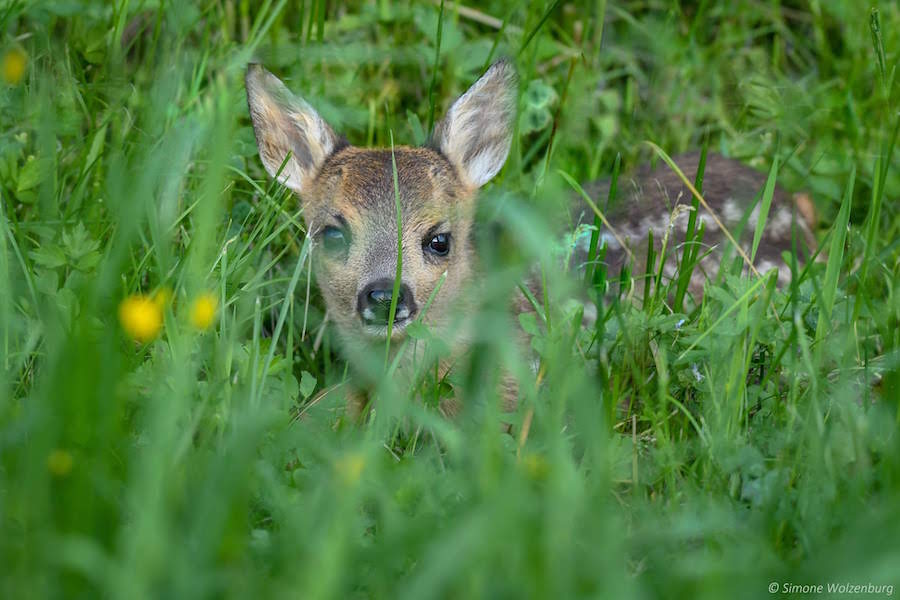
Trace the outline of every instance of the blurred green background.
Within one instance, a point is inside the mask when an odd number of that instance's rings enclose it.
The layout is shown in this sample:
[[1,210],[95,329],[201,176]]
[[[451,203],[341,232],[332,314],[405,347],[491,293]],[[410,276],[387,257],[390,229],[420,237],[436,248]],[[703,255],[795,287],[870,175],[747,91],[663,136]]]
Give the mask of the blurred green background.
[[[410,598],[769,597],[769,583],[900,585],[900,342],[898,110],[895,70],[900,42],[900,8],[896,2],[754,1],[445,2],[212,0],[6,1],[0,4],[0,475],[0,596],[7,598],[188,597]],[[444,383],[426,380],[418,390],[396,389],[390,377],[375,378],[380,408],[365,425],[347,422],[340,388],[348,374],[309,272],[309,247],[297,201],[267,179],[258,159],[242,84],[247,62],[262,62],[356,145],[421,144],[430,125],[494,58],[511,57],[521,74],[519,127],[507,167],[481,196],[484,227],[485,310],[475,316],[482,334],[456,382],[470,400],[461,418],[449,422],[415,399],[439,394]],[[568,250],[544,224],[572,192],[562,173],[582,183],[609,176],[618,156],[624,172],[653,157],[647,140],[673,154],[706,146],[766,172],[777,157],[780,185],[811,194],[821,216],[817,235],[829,260],[802,272],[788,290],[724,274],[695,310],[673,313],[658,285],[643,306],[593,290],[598,325],[579,329],[572,282],[545,258]],[[531,263],[545,264],[542,312],[522,322],[540,366],[539,386],[500,311]],[[523,397],[517,414],[499,414],[493,390],[501,369],[518,375]],[[513,421],[516,435],[499,434],[501,421]]]

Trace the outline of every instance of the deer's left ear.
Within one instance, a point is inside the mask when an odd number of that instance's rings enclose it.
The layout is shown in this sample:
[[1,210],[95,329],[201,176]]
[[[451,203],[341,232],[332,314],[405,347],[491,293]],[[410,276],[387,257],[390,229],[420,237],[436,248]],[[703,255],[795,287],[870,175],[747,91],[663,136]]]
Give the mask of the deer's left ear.
[[250,114],[256,136],[259,153],[264,166],[272,177],[278,176],[286,186],[301,195],[318,173],[326,158],[341,146],[342,140],[306,101],[290,92],[279,79],[259,65],[251,64],[248,69],[245,81]]
[[502,60],[497,62],[461,96],[452,105],[444,118],[435,128],[432,143],[447,157],[467,183],[475,187],[483,186],[498,173],[505,162],[511,146],[516,110],[518,79],[514,68],[510,62]]

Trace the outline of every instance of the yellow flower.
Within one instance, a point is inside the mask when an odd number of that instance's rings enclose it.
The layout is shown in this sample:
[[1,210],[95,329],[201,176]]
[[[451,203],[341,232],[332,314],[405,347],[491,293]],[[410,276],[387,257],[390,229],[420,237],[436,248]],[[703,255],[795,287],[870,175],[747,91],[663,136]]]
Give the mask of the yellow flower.
[[2,65],[0,68],[4,82],[10,85],[18,85],[24,77],[27,65],[27,56],[25,52],[19,48],[14,47],[7,50],[4,54],[2,60]]
[[212,293],[206,293],[197,297],[191,305],[189,318],[192,325],[196,328],[202,330],[209,329],[212,325],[216,314],[217,304],[217,299]]
[[143,295],[132,295],[122,301],[119,307],[119,318],[122,326],[126,333],[132,338],[143,343],[151,341],[159,334],[163,321],[161,307],[152,299]]
[[47,466],[49,471],[55,476],[62,477],[68,474],[71,470],[73,466],[73,457],[68,451],[57,449],[50,453],[47,459]]
[[338,460],[335,464],[335,469],[339,478],[344,485],[351,486],[358,481],[365,467],[365,459],[360,453],[351,453]]
[[528,476],[535,480],[541,480],[545,479],[549,471],[549,466],[545,458],[538,454],[529,453],[522,459],[522,466]]

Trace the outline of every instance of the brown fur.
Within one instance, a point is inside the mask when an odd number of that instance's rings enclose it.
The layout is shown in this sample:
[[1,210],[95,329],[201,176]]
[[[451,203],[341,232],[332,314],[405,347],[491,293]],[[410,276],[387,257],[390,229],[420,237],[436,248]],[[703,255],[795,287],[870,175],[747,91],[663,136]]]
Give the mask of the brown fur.
[[[672,218],[664,276],[672,276],[683,254],[686,230],[690,211],[678,207],[690,207],[693,195],[675,172],[661,162],[656,168],[645,166],[638,169],[629,177],[620,177],[616,202],[608,207],[609,181],[602,181],[586,186],[586,191],[595,199],[617,233],[635,257],[633,276],[642,274],[645,266],[648,231],[653,232],[655,251],[659,252]],[[719,220],[738,241],[745,252],[749,255],[756,226],[756,208],[766,183],[767,175],[722,155],[711,153],[706,158],[702,195]],[[815,215],[812,203],[806,195],[795,199],[777,185],[754,263],[762,274],[773,268],[778,270],[779,285],[790,279],[789,266],[782,259],[782,253],[791,251],[791,229],[796,224],[802,256],[815,248],[814,226]],[[697,225],[704,221],[705,229],[700,255],[702,259],[692,277],[688,291],[698,300],[706,281],[716,276],[724,249],[732,245],[708,211],[700,206]],[[607,236],[608,248],[605,260],[611,275],[617,275],[627,259],[627,254],[614,237]],[[686,176],[693,183],[699,164],[699,153],[689,153],[672,158]],[[580,207],[574,216],[577,222],[593,222],[593,213],[590,208]],[[750,215],[741,232],[740,223],[749,210]],[[635,284],[638,291],[642,287],[639,279]],[[796,205],[797,215],[792,209]]]
[[[323,252],[314,252],[317,279],[330,314],[347,342],[384,338],[366,330],[356,315],[357,294],[367,282],[382,278],[393,279],[396,271],[397,232],[391,151],[347,147],[328,159],[305,197],[304,210],[310,233],[315,238],[327,224],[335,224],[338,214],[346,220],[353,238],[347,258],[329,256]],[[448,161],[435,151],[427,148],[397,147],[394,151],[397,167],[403,238],[402,266],[404,283],[408,285],[418,306],[424,306],[445,270],[447,275],[440,294],[436,296],[424,319],[425,323],[438,328],[445,325],[453,302],[459,297],[462,286],[469,281],[473,260],[469,233],[473,219],[475,190],[462,185]],[[424,235],[441,224],[452,234],[453,251],[445,258],[433,258],[422,253]],[[404,332],[401,327],[393,331],[394,340],[402,339]]]

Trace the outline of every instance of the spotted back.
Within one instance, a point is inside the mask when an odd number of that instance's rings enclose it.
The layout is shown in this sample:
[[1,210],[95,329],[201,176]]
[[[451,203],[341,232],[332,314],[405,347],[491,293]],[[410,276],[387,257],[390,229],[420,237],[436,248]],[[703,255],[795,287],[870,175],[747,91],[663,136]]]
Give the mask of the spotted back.
[[[601,239],[608,245],[604,261],[611,277],[616,277],[629,259],[629,250],[634,259],[632,270],[636,287],[641,290],[646,261],[648,235],[651,231],[657,256],[668,231],[663,278],[673,278],[688,247],[686,237],[693,195],[674,171],[662,161],[657,167],[644,166],[619,180],[617,198],[609,205],[609,181],[597,181],[585,187],[609,221],[613,231],[601,230]],[[716,216],[749,257],[767,176],[737,161],[710,152],[705,163],[702,196]],[[779,286],[790,282],[790,268],[781,254],[792,249],[792,227],[797,226],[800,263],[816,245],[813,233],[815,214],[809,198],[801,193],[793,197],[777,185],[753,265],[761,273],[777,268]],[[697,217],[697,227],[704,223],[705,232],[697,255],[699,261],[693,273],[688,290],[695,299],[699,299],[707,279],[713,279],[718,272],[725,249],[732,245],[713,216],[701,204]],[[674,161],[690,181],[694,180],[699,164],[699,152],[675,156]],[[576,209],[575,223],[593,223],[593,211],[585,204]],[[583,247],[575,259],[585,262],[587,253]],[[731,256],[738,255],[732,248]]]

